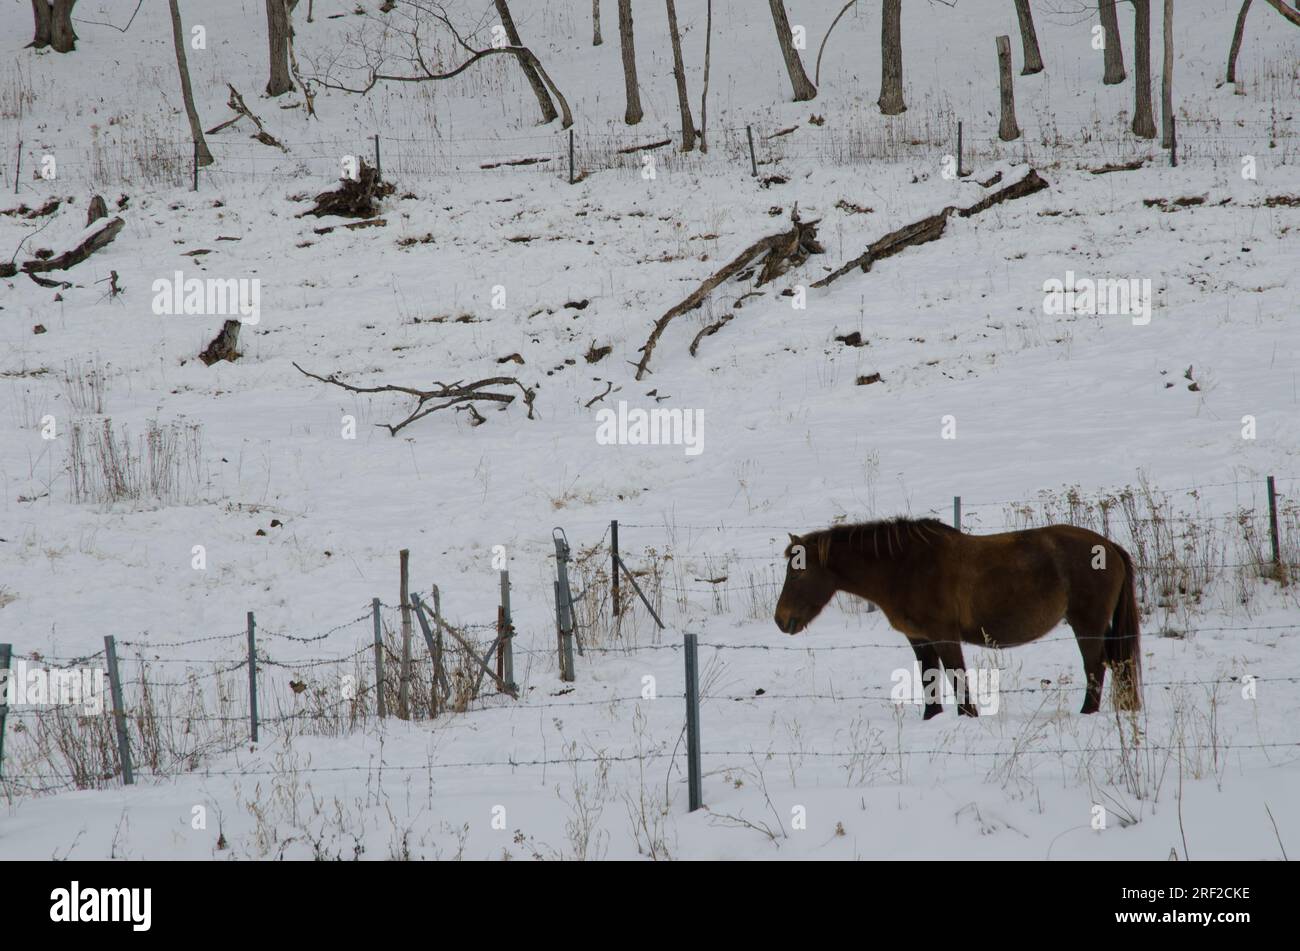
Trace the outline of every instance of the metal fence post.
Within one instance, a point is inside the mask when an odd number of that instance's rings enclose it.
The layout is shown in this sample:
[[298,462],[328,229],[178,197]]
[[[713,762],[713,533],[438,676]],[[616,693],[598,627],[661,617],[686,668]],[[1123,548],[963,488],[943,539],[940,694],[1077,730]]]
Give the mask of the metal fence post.
[[698,678],[697,635],[693,633],[685,633],[686,719],[688,774],[688,789],[689,811],[693,812],[702,807]]
[[953,496],[953,526],[960,532],[962,527],[961,496]]
[[501,641],[497,654],[502,661],[501,677],[510,688],[517,689],[513,672],[513,641],[515,634],[512,621],[510,601],[510,583],[508,570],[502,570],[500,574],[501,604],[501,630],[499,634]]
[[256,654],[254,613],[250,611],[247,615],[247,637],[250,699],[249,704],[251,742],[256,743],[259,737],[258,728],[257,694],[256,683]]
[[751,126],[747,125],[746,128],[749,150],[751,158],[752,177],[757,177],[758,173]]
[[1267,486],[1272,554],[1273,565],[1281,565],[1280,541],[1278,525],[1275,479],[1271,474],[1267,479]]
[[[8,710],[4,691],[0,691],[0,777],[3,777],[3,758],[5,727]],[[0,671],[4,671],[7,683],[13,676],[11,669],[12,644],[0,644]]]
[[120,765],[125,785],[134,785],[134,779],[120,678],[115,647],[115,640],[111,635],[104,638],[106,660],[110,682],[110,691],[118,745]]
[[376,673],[377,708],[379,717],[383,719],[387,715],[384,691],[384,670],[380,610],[380,602],[379,598],[372,598],[372,604],[374,643],[374,654]]
[[400,578],[399,601],[401,612],[402,654],[399,687],[399,718],[410,719],[409,692],[411,665],[411,644],[412,632],[411,609],[409,601],[409,550],[403,548],[399,553]]
[[619,589],[619,557],[618,534],[618,520],[611,520],[611,567],[613,615],[616,617],[620,616]]

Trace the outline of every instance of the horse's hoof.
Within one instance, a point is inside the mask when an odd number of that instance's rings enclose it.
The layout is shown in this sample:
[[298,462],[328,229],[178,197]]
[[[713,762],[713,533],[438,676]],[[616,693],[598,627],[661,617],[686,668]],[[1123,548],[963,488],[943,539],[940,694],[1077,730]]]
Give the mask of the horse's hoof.
[[958,708],[958,716],[978,717],[979,715],[976,707],[967,705],[963,705]]
[[1097,713],[1099,710],[1099,705],[1094,705],[1085,703],[1080,712],[1083,715],[1088,715]]
[[926,705],[922,720],[928,720],[942,713],[943,709],[941,705]]

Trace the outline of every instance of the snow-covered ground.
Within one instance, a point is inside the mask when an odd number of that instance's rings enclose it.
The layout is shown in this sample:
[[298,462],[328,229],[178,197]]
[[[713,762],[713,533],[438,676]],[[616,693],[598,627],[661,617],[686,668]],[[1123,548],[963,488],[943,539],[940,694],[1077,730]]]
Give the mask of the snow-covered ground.
[[[592,48],[587,2],[515,0],[516,23],[572,107],[579,182],[568,183],[568,132],[538,125],[529,87],[505,57],[491,57],[452,82],[378,85],[367,97],[320,90],[310,120],[298,92],[267,100],[263,3],[180,4],[207,44],[188,55],[204,127],[226,120],[230,82],[288,153],[250,139],[247,119],[207,138],[217,159],[194,190],[166,7],[145,4],[125,33],[82,21],[74,54],[26,51],[31,5],[7,0],[0,9],[9,55],[0,67],[0,178],[20,189],[1,209],[66,199],[52,217],[0,216],[0,260],[74,245],[95,192],[126,222],[116,241],[45,288],[21,274],[0,282],[0,636],[23,658],[69,662],[115,636],[128,680],[146,657],[155,686],[176,734],[155,748],[189,753],[151,769],[142,734],[134,788],[110,777],[73,789],[67,752],[36,756],[37,710],[16,708],[6,729],[2,857],[823,858],[1271,858],[1300,853],[1300,651],[1297,588],[1258,578],[1246,534],[1264,532],[1265,476],[1275,475],[1293,560],[1300,478],[1295,266],[1300,34],[1263,4],[1250,17],[1235,89],[1221,84],[1237,2],[1204,0],[1177,10],[1175,76],[1181,164],[1132,134],[1132,11],[1120,9],[1129,81],[1105,87],[1088,17],[1034,4],[1046,72],[1014,80],[1022,140],[999,143],[994,35],[1019,36],[1012,3],[904,4],[905,114],[880,116],[878,12],[848,12],[825,45],[818,98],[794,104],[765,7],[740,0],[715,1],[706,156],[653,150],[654,176],[625,147],[678,135],[664,5],[636,4],[644,121],[625,127],[614,4],[604,3],[604,45]],[[929,720],[889,699],[891,677],[913,654],[877,612],[839,600],[795,640],[771,623],[787,532],[898,514],[950,516],[955,495],[973,533],[1063,516],[1072,495],[1092,500],[1149,485],[1180,556],[1209,565],[1192,590],[1144,599],[1145,711],[1137,722],[1079,715],[1081,667],[1070,630],[1003,653],[967,649],[969,663],[1002,671],[997,715]],[[436,720],[274,721],[339,697],[338,677],[365,659],[371,598],[398,602],[398,550],[410,549],[413,591],[440,590],[444,615],[483,643],[496,615],[501,554],[511,571],[519,700],[492,693]],[[106,424],[134,446],[153,421],[179,442],[175,490],[127,502],[77,501],[74,426],[87,447]],[[753,283],[729,284],[668,327],[641,382],[633,367],[653,322],[753,240],[786,227],[796,202],[826,250],[737,305]],[[239,360],[206,366],[196,358],[225,318],[155,314],[155,280],[190,277],[260,280],[260,319],[242,328]],[[806,287],[893,229],[985,193],[975,180],[1033,165],[1051,188],[948,224],[945,236],[818,289]],[[435,413],[389,436],[411,400],[351,394],[300,375],[293,364],[361,386],[516,376],[536,393],[534,419],[521,404]],[[375,135],[396,194],[382,203],[383,226],[321,234],[303,199],[333,186],[349,156],[372,156]],[[385,22],[375,3],[319,2],[294,16],[302,72],[343,78],[358,37]],[[703,412],[702,448],[599,444],[597,412],[619,404]],[[1079,278],[1150,281],[1151,318],[1047,312],[1043,282]],[[588,642],[571,685],[557,676],[553,527],[574,545]],[[687,812],[682,633],[700,637],[704,812]],[[637,604],[613,631],[605,572],[611,519],[624,557],[653,591],[664,631]],[[262,738],[247,743],[242,669],[244,614],[252,611],[261,634]],[[698,116],[705,38],[703,0],[678,0],[689,86]],[[788,0],[791,23],[806,27],[808,71],[839,4]],[[129,9],[83,0],[78,17],[124,25]],[[962,120],[970,180],[944,177]],[[493,24],[489,3],[459,0],[457,22]],[[1087,169],[1146,156],[1146,168],[1098,176]],[[687,353],[694,335],[729,312],[735,319]],[[751,177],[745,127],[753,127],[761,179]],[[485,170],[479,166],[533,156],[550,162]]]

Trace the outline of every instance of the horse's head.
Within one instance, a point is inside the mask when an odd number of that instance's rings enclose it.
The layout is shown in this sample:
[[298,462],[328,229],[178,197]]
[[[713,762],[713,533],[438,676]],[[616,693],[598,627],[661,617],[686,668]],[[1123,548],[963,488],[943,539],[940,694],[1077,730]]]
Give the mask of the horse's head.
[[826,560],[816,546],[809,546],[798,536],[790,534],[790,545],[786,547],[787,573],[774,616],[775,623],[783,632],[793,635],[807,627],[831,599],[838,587],[834,575],[824,564]]

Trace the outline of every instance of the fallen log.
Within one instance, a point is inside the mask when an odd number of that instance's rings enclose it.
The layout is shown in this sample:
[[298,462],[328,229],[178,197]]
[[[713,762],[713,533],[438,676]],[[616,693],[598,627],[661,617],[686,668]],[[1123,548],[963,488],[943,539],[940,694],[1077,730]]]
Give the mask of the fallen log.
[[825,253],[816,239],[816,227],[820,219],[805,223],[799,221],[797,204],[792,212],[792,227],[786,231],[759,239],[706,280],[689,296],[669,310],[657,320],[646,342],[640,349],[642,356],[637,366],[635,378],[639,381],[647,371],[649,361],[658,340],[668,325],[674,318],[699,307],[715,288],[741,272],[759,255],[766,255],[759,285],[777,276],[790,266],[802,263],[808,255]]
[[354,218],[374,218],[377,212],[376,201],[394,193],[396,187],[391,183],[383,181],[375,168],[361,160],[356,178],[343,178],[337,188],[315,195],[315,206],[297,217],[312,215],[319,217],[330,215]]
[[[535,390],[524,386],[516,377],[490,377],[470,383],[459,381],[450,384],[434,381],[434,388],[428,390],[389,384],[370,387],[358,386],[339,380],[334,373],[326,377],[307,371],[295,362],[292,366],[305,376],[358,394],[399,393],[415,398],[416,405],[405,419],[395,424],[376,424],[389,430],[392,436],[411,423],[436,411],[461,404],[468,404],[477,425],[484,420],[473,409],[473,402],[479,400],[510,405],[516,398],[515,394],[488,391],[487,387],[513,386],[518,388],[528,409],[528,419],[534,419]],[[434,405],[426,406],[429,401],[440,400]]]
[[124,226],[123,218],[115,217],[108,219],[100,219],[87,228],[79,242],[72,248],[59,255],[45,259],[33,259],[23,264],[20,270],[29,273],[68,269],[86,260],[90,255],[111,243]]

